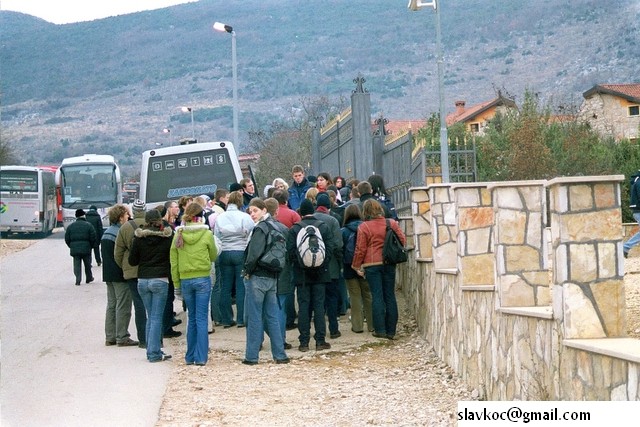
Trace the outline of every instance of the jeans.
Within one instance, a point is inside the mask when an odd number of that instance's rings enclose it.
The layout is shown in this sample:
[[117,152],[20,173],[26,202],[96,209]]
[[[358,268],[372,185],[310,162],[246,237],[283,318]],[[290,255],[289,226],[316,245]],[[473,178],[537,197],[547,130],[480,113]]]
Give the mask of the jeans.
[[146,349],[147,359],[152,362],[162,359],[163,354],[161,349],[162,335],[163,331],[162,324],[162,319],[168,291],[168,281],[163,279],[155,278],[148,279],[138,278],[138,290],[145,306],[148,318],[146,324]]
[[298,325],[300,345],[308,346],[310,339],[310,314],[313,309],[315,333],[314,338],[317,344],[324,343],[326,335],[325,312],[325,289],[326,285],[323,283],[317,283],[313,284],[306,284],[300,285],[296,288],[298,304]]
[[333,280],[325,286],[325,298],[326,314],[328,319],[329,327],[330,334],[337,334],[339,331],[338,314],[339,316],[339,303],[340,297],[338,283],[338,279]]
[[242,275],[244,260],[244,251],[223,251],[220,255],[219,260],[220,264],[222,285],[220,304],[221,323],[224,325],[230,325],[233,321],[233,312],[231,300],[232,290],[235,284],[236,290],[236,322],[240,325],[244,324],[244,309],[245,287]]
[[[640,231],[639,231],[635,234],[623,244],[623,252],[628,253],[631,249],[633,247],[640,243]],[[633,213],[633,215],[635,221],[639,224],[640,224],[640,212]]]
[[346,284],[349,292],[351,305],[351,318],[352,330],[355,332],[360,332],[364,330],[364,317],[366,317],[368,331],[373,331],[372,297],[368,282],[363,277],[357,277],[359,278],[346,279]]
[[85,274],[87,281],[93,279],[91,267],[91,262],[92,258],[91,253],[83,255],[77,255],[73,256],[73,265],[76,284],[80,284],[82,280],[82,263],[84,263]]
[[184,361],[188,364],[194,363],[199,364],[205,364],[208,360],[209,341],[208,336],[208,315],[211,290],[211,279],[209,275],[205,277],[188,279],[182,279],[181,284],[183,299],[186,303],[188,316],[187,331],[187,348]]
[[295,286],[292,293],[286,295],[285,303],[286,321],[286,327],[292,327],[295,323],[297,315],[295,308]]
[[345,315],[347,311],[350,307],[350,302],[345,279],[341,272],[338,282],[338,287],[340,299],[340,303],[338,307],[340,315]]
[[107,282],[107,304],[105,322],[105,331],[106,341],[119,343],[124,341],[131,336],[128,331],[128,327],[130,322],[132,302],[129,286],[126,282]]
[[222,280],[221,279],[221,271],[220,266],[218,260],[216,260],[213,270],[215,277],[212,288],[211,295],[211,310],[210,308],[211,320],[216,324],[221,324],[221,313],[220,309],[221,293]]
[[137,333],[137,339],[141,345],[146,345],[146,331],[147,317],[145,307],[142,299],[138,290],[138,279],[127,279],[127,283],[129,286],[131,296],[133,303],[135,317],[135,321]]
[[286,302],[289,297],[294,294],[280,294],[277,295],[279,307],[279,311],[278,318],[280,330],[283,338],[283,343],[286,342],[286,323],[287,317]]
[[396,334],[396,330],[398,318],[398,312],[397,303],[395,295],[395,265],[378,265],[364,268],[366,280],[368,281],[372,297],[372,307],[373,323],[374,329],[377,334],[393,336]]
[[259,361],[259,351],[263,340],[265,325],[263,321],[263,315],[265,320],[268,333],[270,338],[272,355],[275,360],[281,360],[287,358],[284,348],[284,343],[279,320],[279,306],[276,291],[276,279],[274,278],[255,276],[250,277],[246,282],[246,291],[245,302],[247,322],[245,360],[255,362]]

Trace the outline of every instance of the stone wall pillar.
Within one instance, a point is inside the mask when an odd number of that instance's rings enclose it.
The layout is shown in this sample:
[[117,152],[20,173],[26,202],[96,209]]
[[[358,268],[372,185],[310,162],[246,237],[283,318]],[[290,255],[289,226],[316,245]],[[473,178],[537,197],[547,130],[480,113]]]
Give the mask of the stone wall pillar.
[[431,217],[432,221],[431,226],[433,246],[433,259],[436,270],[449,270],[452,272],[457,272],[457,255],[456,238],[457,234],[456,219],[456,209],[453,191],[450,184],[435,184],[428,187],[429,195],[429,199],[431,202]]
[[416,260],[427,261],[432,261],[433,257],[433,244],[432,235],[431,212],[431,206],[427,187],[414,187],[409,190],[410,192],[412,215],[414,231],[414,246],[416,254]]
[[494,216],[490,191],[487,188],[486,183],[473,183],[471,184],[454,184],[452,188],[455,198],[455,205],[457,213],[457,227],[458,233],[457,240],[459,263],[460,284],[464,289],[484,287],[484,290],[493,290],[495,278],[495,260],[493,246],[493,236]]
[[622,231],[620,196],[620,182],[624,180],[624,175],[561,178],[553,179],[547,183],[550,199],[553,274],[553,305],[554,317],[561,320],[564,339],[582,339],[589,338],[624,337],[626,324],[623,274]]
[[544,236],[546,212],[546,196],[545,181],[512,181],[491,184],[495,221],[496,269],[496,285],[498,286],[499,302],[500,307],[524,307],[547,306],[551,305],[550,284],[550,276],[547,264],[547,247]]

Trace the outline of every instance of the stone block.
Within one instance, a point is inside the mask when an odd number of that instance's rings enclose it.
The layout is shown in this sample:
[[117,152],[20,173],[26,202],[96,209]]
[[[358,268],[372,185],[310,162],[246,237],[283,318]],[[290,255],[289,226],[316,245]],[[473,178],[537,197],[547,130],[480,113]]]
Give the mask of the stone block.
[[422,234],[417,236],[419,256],[421,258],[432,258],[432,253],[433,249],[432,244],[432,234]]
[[430,211],[431,207],[430,201],[426,201],[424,202],[417,203],[417,215],[425,215]]
[[598,317],[598,311],[589,297],[586,295],[581,287],[575,284],[568,282],[562,285],[562,294],[564,317],[564,339],[573,339],[605,338],[606,334]]
[[448,242],[452,241],[452,235],[451,235],[449,227],[445,225],[440,225],[437,227],[438,233],[437,238],[438,238],[437,242],[438,246],[440,246]]
[[442,204],[443,216],[444,224],[450,225],[454,226],[456,222],[456,205],[452,203]]
[[590,210],[594,208],[594,203],[593,198],[592,187],[589,185],[570,185],[569,188],[569,209],[572,211],[579,211]]
[[560,240],[564,242],[580,242],[598,240],[618,240],[622,238],[622,221],[620,209],[609,209],[595,212],[588,212],[563,215],[559,217],[560,235]]
[[604,328],[608,337],[621,337],[626,336],[626,303],[624,293],[624,285],[622,280],[611,280],[609,281],[595,283],[590,285],[590,289],[593,295],[596,308],[604,322]]
[[523,278],[517,275],[506,275],[499,278],[500,305],[503,307],[528,307],[535,306],[535,301],[533,289]]
[[415,234],[422,234],[431,233],[432,228],[431,227],[430,216],[413,216],[414,230]]
[[458,212],[459,218],[459,230],[466,230],[492,226],[494,222],[494,213],[492,207],[477,207],[473,208],[460,208]]
[[481,205],[484,206],[492,206],[492,191],[485,187],[480,188]]
[[506,273],[512,273],[524,271],[530,271],[539,269],[540,261],[541,263],[540,253],[537,249],[527,246],[509,246],[505,248],[506,256]]
[[542,216],[538,213],[530,213],[527,218],[526,231],[526,243],[531,246],[538,248],[543,248],[544,242],[544,229],[542,221]]
[[456,199],[456,203],[458,207],[475,207],[480,205],[480,197],[479,188],[458,188],[454,190]]
[[462,286],[474,285],[494,285],[494,259],[493,254],[485,254],[483,255],[467,256],[462,258],[461,260]]
[[518,245],[525,243],[526,234],[527,216],[526,212],[519,211],[508,209],[501,209],[496,214],[496,228],[497,244]]
[[495,207],[503,209],[511,209],[522,210],[523,208],[522,201],[519,193],[517,189],[512,187],[508,187],[504,188],[503,187],[494,189],[494,193],[493,202]]
[[617,249],[617,245],[613,243],[602,243],[597,246],[598,256],[598,276],[600,279],[607,278],[612,278],[617,276],[617,263],[616,263],[618,254]]
[[429,197],[428,191],[425,189],[417,189],[419,190],[414,189],[411,193],[411,201],[419,203],[423,202],[427,202],[430,200]]
[[595,281],[598,277],[597,261],[596,252],[594,244],[589,243],[587,244],[573,244],[569,245],[570,274],[569,281],[574,282],[585,284]]
[[472,255],[483,254],[492,252],[491,247],[491,228],[481,228],[479,229],[470,230],[466,232],[466,244],[464,249],[467,249],[462,255]]
[[541,212],[546,204],[544,187],[541,185],[537,185],[533,186],[527,186],[519,187],[520,193],[525,202],[525,207],[528,211],[535,212]]
[[594,185],[594,196],[596,208],[600,209],[607,208],[615,208],[619,207],[618,198],[617,199],[618,186],[617,184],[609,183],[603,183]]

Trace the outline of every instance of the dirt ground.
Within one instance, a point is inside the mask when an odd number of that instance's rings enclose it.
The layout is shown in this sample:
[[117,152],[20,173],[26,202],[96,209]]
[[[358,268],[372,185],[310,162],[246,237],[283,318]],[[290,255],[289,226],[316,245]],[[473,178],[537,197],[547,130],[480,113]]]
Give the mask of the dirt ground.
[[[291,356],[293,361],[287,365],[278,365],[269,361],[256,366],[247,366],[240,363],[243,353],[239,350],[213,350],[207,366],[185,366],[184,361],[184,336],[169,342],[174,366],[156,426],[160,427],[179,426],[259,425],[280,426],[316,425],[321,426],[378,425],[431,425],[442,426],[455,425],[454,415],[458,400],[477,400],[477,392],[466,387],[447,365],[440,361],[427,343],[415,331],[415,321],[405,307],[403,301],[399,301],[400,313],[398,341],[377,340],[343,351],[310,352]],[[629,336],[640,338],[640,247],[625,262],[625,284],[627,307],[627,328]],[[0,257],[23,249],[38,241],[2,239],[0,243]],[[289,342],[296,344],[295,339],[289,338]]]

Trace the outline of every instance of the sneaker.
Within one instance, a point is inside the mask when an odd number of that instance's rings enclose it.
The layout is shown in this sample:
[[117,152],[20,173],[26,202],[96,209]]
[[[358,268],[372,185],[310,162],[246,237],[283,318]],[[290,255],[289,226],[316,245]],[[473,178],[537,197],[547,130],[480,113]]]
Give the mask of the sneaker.
[[390,340],[396,340],[396,339],[395,335],[387,335],[386,338]]
[[146,343],[142,342],[141,341],[138,345],[139,348],[146,349]]
[[375,332],[373,332],[372,335],[373,337],[380,338],[387,338],[387,335],[386,334],[382,334]]
[[193,363],[197,366],[205,366],[206,364],[206,362],[195,362]]
[[325,342],[321,343],[318,343],[316,346],[316,351],[320,351],[330,349],[331,347],[331,345],[329,343]]
[[182,332],[173,330],[174,329],[167,330],[163,335],[164,338],[171,338],[178,337],[182,335]]
[[252,361],[244,359],[242,362],[242,364],[253,366],[253,365],[257,365],[259,363],[256,361]]
[[294,324],[290,324],[286,326],[286,330],[292,330],[297,328],[298,327],[297,323],[292,323]]
[[289,343],[285,342],[284,345],[284,349],[288,350],[291,349],[292,349],[292,345]]
[[127,338],[127,339],[117,343],[117,346],[120,347],[135,346],[139,345],[139,342],[137,341],[132,340],[131,338]]
[[237,325],[238,324],[234,321],[233,320],[230,324],[226,325],[223,326],[224,329],[227,329]]
[[105,346],[112,346],[116,345],[116,341],[112,341],[106,340],[105,342]]
[[160,362],[168,360],[169,360],[173,357],[171,355],[163,354],[159,359],[149,360],[149,362],[153,363]]
[[215,333],[215,328],[210,328],[212,329],[208,331],[208,334],[212,334]]
[[625,251],[623,251],[624,258],[628,258],[628,256],[629,252]]
[[80,282],[76,282],[75,285],[76,286],[80,286]]
[[309,346],[307,345],[303,345],[301,344],[298,348],[299,351],[302,352],[308,352],[309,350]]
[[182,320],[180,319],[175,319],[174,317],[172,324],[173,327],[177,326],[181,324],[182,324]]
[[362,330],[357,331],[353,329],[352,330],[351,328],[352,332],[357,333],[359,334],[365,332]]
[[290,363],[290,359],[289,358],[286,358],[282,359],[276,359],[275,363],[278,364],[286,364]]
[[86,281],[87,285],[88,284],[94,281],[94,279],[92,276],[90,279],[89,277]]
[[336,333],[331,333],[330,336],[331,339],[335,339],[341,337],[341,332],[337,331]]
[[240,328],[245,328],[246,325],[244,324],[238,324],[237,327]]

